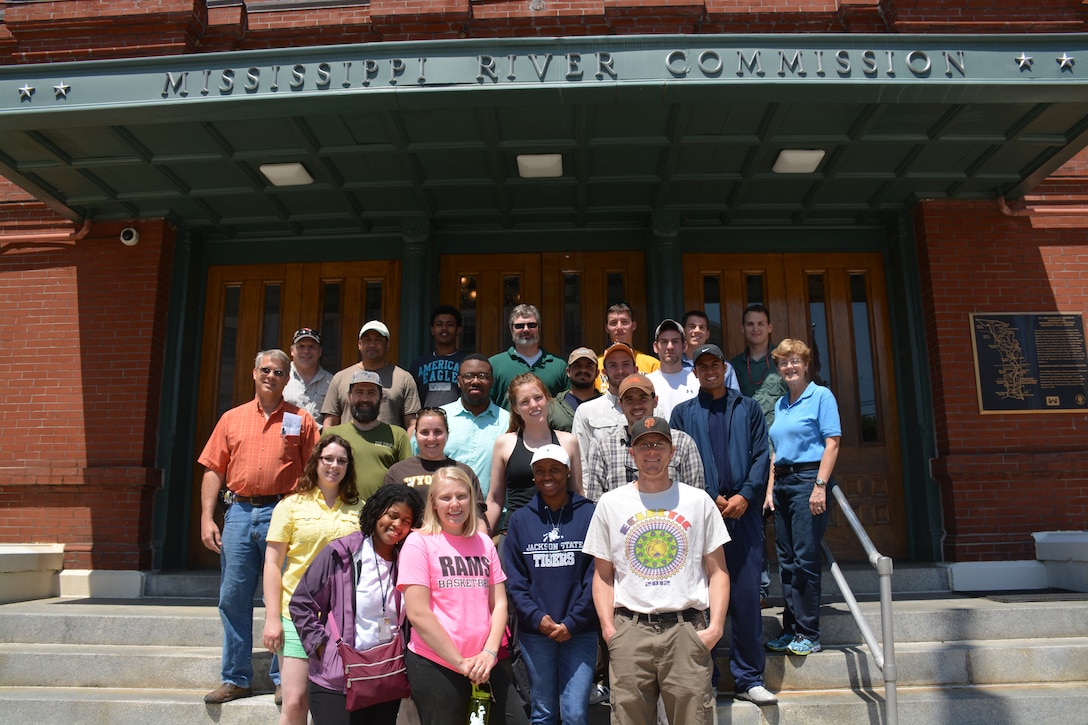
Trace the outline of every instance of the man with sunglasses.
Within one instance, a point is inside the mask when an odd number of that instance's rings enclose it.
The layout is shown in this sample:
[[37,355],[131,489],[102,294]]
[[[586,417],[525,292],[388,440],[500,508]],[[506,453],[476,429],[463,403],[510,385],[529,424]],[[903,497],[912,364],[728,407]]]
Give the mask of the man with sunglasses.
[[762,410],[756,401],[729,387],[726,382],[728,369],[724,354],[718,346],[705,344],[695,350],[692,358],[700,389],[698,396],[675,406],[671,416],[671,426],[693,437],[702,458],[706,491],[717,506],[730,534],[730,542],[724,546],[730,581],[729,613],[731,622],[730,663],[736,697],[762,706],[777,704],[777,698],[764,685],[765,656],[762,644],[762,620],[759,588],[763,557],[762,510],[769,473],[769,455],[767,429]]
[[[254,400],[225,412],[218,422],[197,462],[206,468],[201,485],[201,540],[205,547],[221,556],[221,582],[219,609],[224,629],[221,685],[204,697],[206,703],[223,703],[252,695],[252,629],[253,599],[264,563],[265,541],[275,504],[295,486],[318,439],[318,427],[309,413],[282,399],[291,362],[286,353],[278,349],[259,352],[252,372],[257,392]],[[227,505],[222,531],[213,518],[220,499]],[[271,675],[278,688],[278,663],[274,657]]]
[[505,351],[493,355],[489,360],[494,376],[490,399],[509,411],[508,390],[510,382],[519,374],[530,372],[542,380],[553,397],[569,385],[565,360],[543,350],[540,345],[541,335],[541,320],[539,310],[531,304],[519,304],[510,312],[509,325],[514,344]]

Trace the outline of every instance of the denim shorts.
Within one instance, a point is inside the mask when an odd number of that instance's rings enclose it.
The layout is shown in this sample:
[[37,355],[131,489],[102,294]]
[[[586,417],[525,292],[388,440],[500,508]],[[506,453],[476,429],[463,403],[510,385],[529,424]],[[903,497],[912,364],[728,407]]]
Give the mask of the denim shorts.
[[281,617],[284,633],[284,643],[282,652],[280,652],[283,656],[304,659],[309,659],[308,655],[301,644],[300,638],[291,620],[287,617]]

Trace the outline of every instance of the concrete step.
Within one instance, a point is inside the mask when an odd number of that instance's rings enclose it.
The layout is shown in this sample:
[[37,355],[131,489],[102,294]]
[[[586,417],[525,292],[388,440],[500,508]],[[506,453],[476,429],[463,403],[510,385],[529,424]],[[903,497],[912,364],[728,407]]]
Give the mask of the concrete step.
[[[1088,721],[1088,682],[1075,683],[933,688],[898,688],[898,725],[1023,725],[1029,723],[1062,723],[1066,725],[1080,725]],[[778,725],[782,723],[804,723],[808,725],[876,725],[884,723],[884,696],[882,688],[858,691],[814,691],[780,694],[778,706],[760,708],[745,702],[724,703],[725,698],[719,696],[718,725]]]
[[[152,598],[197,598],[218,599],[220,572],[216,570],[180,571],[145,572],[144,596]],[[892,579],[893,594],[951,592],[948,568],[940,564],[897,564]],[[843,564],[842,569],[853,591],[860,596],[879,594],[879,577],[869,564]],[[825,569],[822,581],[823,597],[840,596],[837,587],[829,572]],[[772,565],[770,597],[781,597],[781,588],[777,569]]]
[[[166,686],[179,689],[212,690],[220,681],[221,647],[171,647],[127,645],[46,644],[0,643],[0,684],[31,687],[47,683],[52,686],[79,688],[156,688]],[[254,650],[252,659],[254,671],[253,686],[256,690],[274,690],[268,673],[272,657],[270,652]]]
[[[0,686],[0,725],[73,725],[145,725],[149,723],[214,723],[218,725],[266,725],[279,715],[270,693],[221,705],[207,705],[202,702],[203,690],[145,690]],[[1016,725],[1038,722],[1056,722],[1074,725],[1084,723],[1088,705],[1088,683],[1071,683],[945,688],[899,688],[898,722],[902,725]],[[883,688],[853,692],[841,690],[781,694],[778,706],[762,708],[724,696],[718,698],[718,725],[778,725],[782,723],[805,723],[809,725],[865,725],[883,723]],[[594,725],[605,725],[607,709],[594,707],[591,721]]]
[[[145,645],[214,647],[221,645],[222,627],[214,600],[183,600],[161,599],[108,600],[58,598],[0,605],[0,642],[34,642],[64,644],[108,644],[129,643]],[[1021,639],[1052,637],[1078,637],[1088,633],[1088,601],[1050,601],[1009,604],[982,597],[950,595],[932,599],[902,599],[894,602],[894,631],[897,643],[913,642]],[[844,602],[826,602],[821,609],[822,644],[829,646],[862,645],[862,637]],[[781,607],[764,609],[764,640],[780,633]],[[870,601],[859,604],[874,632],[880,633],[879,602]],[[264,608],[254,609],[254,642],[259,642],[264,619]]]

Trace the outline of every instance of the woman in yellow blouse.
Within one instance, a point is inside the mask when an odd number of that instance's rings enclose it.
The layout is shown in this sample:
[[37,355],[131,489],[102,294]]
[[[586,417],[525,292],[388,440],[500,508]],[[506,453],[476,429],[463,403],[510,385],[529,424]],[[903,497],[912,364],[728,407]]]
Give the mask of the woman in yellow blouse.
[[331,435],[321,439],[316,446],[294,490],[275,507],[268,533],[263,579],[266,618],[263,633],[263,646],[280,656],[282,699],[280,725],[307,725],[309,658],[289,617],[289,603],[296,587],[315,556],[331,541],[358,531],[362,506],[356,486],[354,464],[350,444],[340,436]]

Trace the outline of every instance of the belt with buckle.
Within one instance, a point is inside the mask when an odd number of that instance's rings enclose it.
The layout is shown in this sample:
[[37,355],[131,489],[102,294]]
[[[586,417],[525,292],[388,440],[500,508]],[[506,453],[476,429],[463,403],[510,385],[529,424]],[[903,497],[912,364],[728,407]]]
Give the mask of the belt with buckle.
[[616,607],[614,613],[631,619],[636,622],[640,621],[649,624],[655,624],[674,625],[686,621],[696,624],[701,623],[706,625],[705,611],[692,608],[676,612],[651,613],[653,614],[635,612],[624,607]]
[[228,490],[223,493],[223,500],[228,506],[234,503],[246,503],[255,506],[260,507],[277,504],[282,498],[282,495],[271,495],[250,497],[238,495]]
[[820,462],[811,462],[807,463],[802,463],[775,465],[774,472],[776,479],[785,477],[800,472],[818,470],[820,466]]

